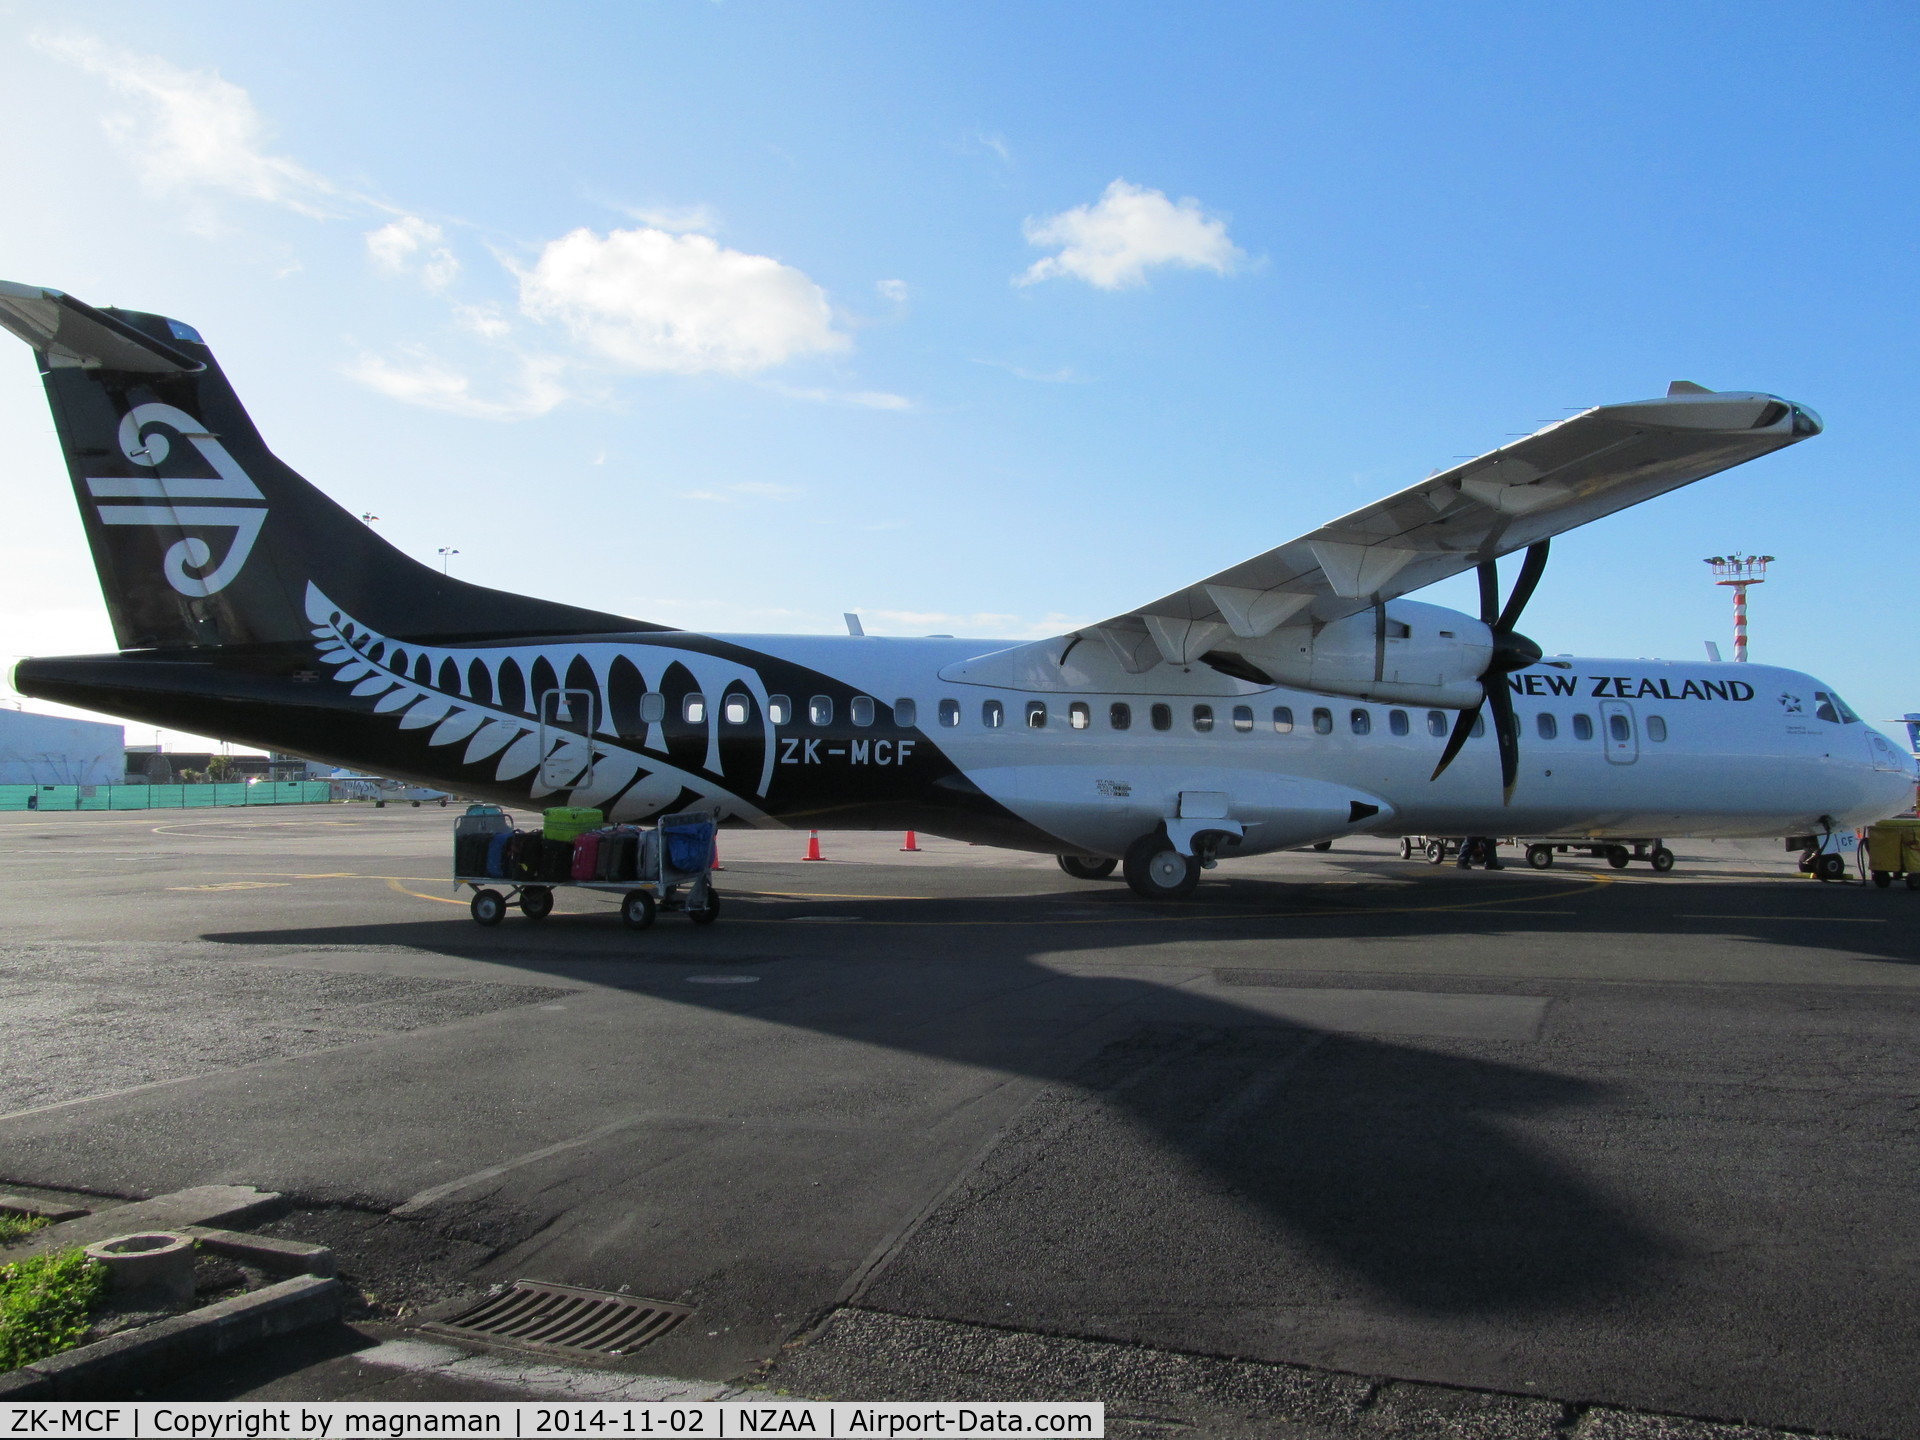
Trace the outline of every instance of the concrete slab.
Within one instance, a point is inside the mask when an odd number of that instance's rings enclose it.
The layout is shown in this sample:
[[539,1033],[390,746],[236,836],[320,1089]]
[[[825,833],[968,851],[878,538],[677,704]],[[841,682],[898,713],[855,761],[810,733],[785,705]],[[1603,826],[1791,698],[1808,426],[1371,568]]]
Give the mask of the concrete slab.
[[241,1222],[261,1216],[281,1198],[276,1192],[263,1192],[251,1186],[214,1184],[194,1186],[52,1224],[0,1250],[0,1259],[8,1260],[89,1245],[113,1237],[136,1232],[178,1230],[189,1227]]

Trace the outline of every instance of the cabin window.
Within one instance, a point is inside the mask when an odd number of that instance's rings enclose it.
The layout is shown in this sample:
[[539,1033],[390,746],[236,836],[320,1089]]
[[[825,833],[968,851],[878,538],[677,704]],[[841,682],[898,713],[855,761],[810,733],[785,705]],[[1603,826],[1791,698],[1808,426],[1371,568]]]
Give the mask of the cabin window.
[[1032,729],[1043,729],[1047,726],[1048,716],[1046,703],[1041,701],[1030,701],[1026,703],[1025,712],[1026,727]]
[[1552,713],[1540,712],[1536,719],[1536,729],[1539,737],[1543,740],[1554,740],[1557,736],[1558,730],[1556,717]]
[[1131,722],[1131,713],[1130,706],[1123,702],[1117,702],[1110,705],[1109,718],[1111,728],[1117,731],[1124,731],[1130,728]]
[[665,696],[658,692],[647,692],[642,695],[639,710],[639,717],[642,722],[648,724],[657,724],[664,720],[666,709]]
[[1583,713],[1573,715],[1571,719],[1573,736],[1576,740],[1587,741],[1593,739],[1593,726],[1591,717]]
[[1202,733],[1211,732],[1214,726],[1214,713],[1211,705],[1197,704],[1192,707],[1192,722],[1194,730]]
[[832,724],[834,709],[831,697],[815,695],[808,700],[808,719],[810,724],[817,727],[825,727]]
[[1611,739],[1616,742],[1627,742],[1631,740],[1632,734],[1630,722],[1624,714],[1614,713],[1608,716],[1608,729]]
[[957,700],[948,698],[938,701],[938,718],[941,726],[950,728],[959,726],[961,717],[961,707]]
[[1272,713],[1272,721],[1274,730],[1278,733],[1291,733],[1294,727],[1294,716],[1290,707],[1282,706],[1274,709]]
[[996,700],[984,701],[981,708],[981,721],[985,728],[1000,728],[1004,722],[1004,708],[1001,701]]
[[894,723],[901,728],[914,728],[917,723],[917,704],[912,698],[897,698],[893,705]]
[[1477,714],[1470,732],[1470,738],[1482,738],[1486,732],[1486,720],[1484,712]]
[[1407,736],[1410,732],[1410,722],[1406,712],[1402,710],[1396,709],[1389,712],[1389,728],[1391,733],[1396,736]]
[[1667,738],[1667,726],[1663,717],[1658,715],[1648,715],[1645,720],[1645,732],[1649,740],[1653,742],[1665,742]]
[[1084,702],[1074,702],[1069,705],[1068,718],[1070,728],[1077,730],[1084,730],[1090,728],[1090,707]]
[[853,724],[861,727],[872,726],[875,718],[875,701],[870,697],[860,695],[852,698],[850,705],[850,717]]
[[684,721],[688,723],[704,723],[706,716],[706,702],[704,696],[698,693],[689,693],[683,699],[682,713]]
[[1426,717],[1427,731],[1429,735],[1436,737],[1442,737],[1446,736],[1450,728],[1444,712],[1439,710],[1429,710]]
[[1371,716],[1368,710],[1361,708],[1354,708],[1350,713],[1350,728],[1352,733],[1357,736],[1365,736],[1369,734],[1371,729]]
[[1173,721],[1171,706],[1161,703],[1155,703],[1150,710],[1150,720],[1153,730],[1165,732],[1171,729]]
[[1313,710],[1313,728],[1316,734],[1323,735],[1331,734],[1333,729],[1333,719],[1330,709],[1318,707]]
[[1235,731],[1241,733],[1250,733],[1254,727],[1254,714],[1251,706],[1243,705],[1236,705],[1232,711],[1232,724]]
[[745,695],[735,692],[724,697],[722,704],[722,716],[725,722],[731,725],[742,725],[748,722],[750,710],[748,699]]

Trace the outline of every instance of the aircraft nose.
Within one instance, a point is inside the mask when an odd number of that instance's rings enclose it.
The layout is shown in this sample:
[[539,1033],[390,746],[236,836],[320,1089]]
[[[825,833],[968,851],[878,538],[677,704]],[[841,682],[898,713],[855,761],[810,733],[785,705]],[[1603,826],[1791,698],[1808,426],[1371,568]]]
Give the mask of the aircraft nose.
[[1797,405],[1792,407],[1792,433],[1796,436],[1814,436],[1822,433],[1824,426],[1820,416],[1808,407]]

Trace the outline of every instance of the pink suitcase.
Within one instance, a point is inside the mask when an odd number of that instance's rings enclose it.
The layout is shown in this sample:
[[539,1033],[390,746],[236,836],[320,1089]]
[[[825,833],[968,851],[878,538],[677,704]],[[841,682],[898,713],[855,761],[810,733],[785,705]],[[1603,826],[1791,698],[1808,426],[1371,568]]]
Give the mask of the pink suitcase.
[[602,837],[598,832],[587,832],[577,837],[574,842],[571,870],[571,878],[575,881],[593,881],[596,877],[597,860]]

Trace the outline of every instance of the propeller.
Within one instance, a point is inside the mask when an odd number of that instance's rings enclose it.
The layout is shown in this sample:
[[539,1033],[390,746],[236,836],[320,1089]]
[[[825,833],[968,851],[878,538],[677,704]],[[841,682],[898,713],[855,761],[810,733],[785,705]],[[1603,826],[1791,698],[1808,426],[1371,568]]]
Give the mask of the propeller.
[[1482,701],[1459,714],[1431,778],[1437,780],[1458,755],[1480,717],[1482,706],[1491,707],[1500,760],[1504,803],[1509,803],[1518,777],[1519,757],[1519,732],[1506,675],[1540,662],[1543,652],[1536,643],[1513,628],[1544,574],[1550,542],[1543,540],[1526,548],[1521,570],[1503,608],[1500,604],[1497,564],[1492,558],[1477,565],[1481,620],[1493,631],[1493,649],[1487,666],[1479,678],[1483,689]]

